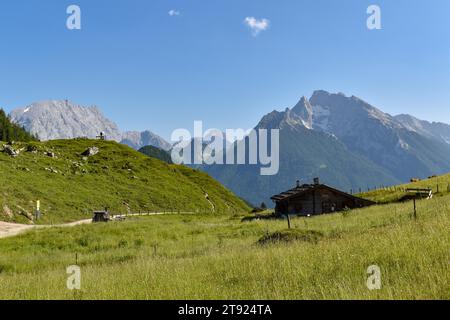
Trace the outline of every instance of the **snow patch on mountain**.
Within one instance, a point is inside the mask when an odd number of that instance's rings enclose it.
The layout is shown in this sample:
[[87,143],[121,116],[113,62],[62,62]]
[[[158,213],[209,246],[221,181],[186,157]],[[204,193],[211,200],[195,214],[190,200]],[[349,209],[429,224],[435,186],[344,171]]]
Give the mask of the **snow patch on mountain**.
[[328,132],[330,128],[329,123],[330,111],[328,106],[314,106],[313,111],[313,127],[318,130],[322,130],[323,131]]
[[450,125],[444,123],[434,122],[430,122],[423,120],[418,119],[410,115],[402,114],[394,117],[396,121],[409,131],[415,132],[422,135],[439,140],[447,144],[450,144]]

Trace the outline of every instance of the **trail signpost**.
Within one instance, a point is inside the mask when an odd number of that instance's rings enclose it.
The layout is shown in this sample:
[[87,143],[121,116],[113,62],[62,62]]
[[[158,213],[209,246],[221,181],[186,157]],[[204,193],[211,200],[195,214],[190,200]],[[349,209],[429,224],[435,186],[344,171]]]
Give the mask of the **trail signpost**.
[[37,200],[36,203],[35,218],[36,221],[40,219],[41,215],[40,208],[40,200]]
[[100,132],[100,133],[97,137],[97,139],[102,140],[106,140],[106,136],[104,132]]

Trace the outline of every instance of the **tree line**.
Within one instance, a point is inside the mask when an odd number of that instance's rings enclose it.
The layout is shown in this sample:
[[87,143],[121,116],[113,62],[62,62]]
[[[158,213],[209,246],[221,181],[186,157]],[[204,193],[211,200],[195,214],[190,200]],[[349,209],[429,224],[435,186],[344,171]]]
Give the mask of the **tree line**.
[[10,119],[4,111],[3,109],[0,109],[0,141],[7,141],[5,142],[14,141],[32,141],[37,140],[37,137],[29,133],[22,127],[16,124],[12,123]]

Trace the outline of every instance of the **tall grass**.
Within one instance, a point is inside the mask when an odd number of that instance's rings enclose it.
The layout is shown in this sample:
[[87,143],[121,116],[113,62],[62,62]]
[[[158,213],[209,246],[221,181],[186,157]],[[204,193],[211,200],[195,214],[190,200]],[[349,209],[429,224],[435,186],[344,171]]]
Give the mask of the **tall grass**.
[[[294,229],[321,232],[319,242],[299,241],[260,246],[257,242],[268,233],[287,229],[287,222],[283,220],[268,220],[241,222],[242,216],[199,216],[191,215],[146,217],[118,223],[79,226],[72,229],[54,229],[36,230],[20,236],[0,241],[0,299],[449,299],[450,223],[450,196],[418,202],[418,220],[412,218],[412,203],[383,205],[326,216],[292,219]],[[66,288],[66,267],[75,263],[76,253],[82,272],[82,290],[74,293]],[[381,267],[382,289],[370,291],[366,285],[367,269],[371,264]]]
[[450,194],[450,174],[447,175],[432,177],[428,179],[418,181],[396,186],[381,188],[360,194],[358,195],[362,197],[380,203],[387,203],[396,202],[402,200],[407,194],[407,189],[410,188],[431,189],[435,196],[441,196]]

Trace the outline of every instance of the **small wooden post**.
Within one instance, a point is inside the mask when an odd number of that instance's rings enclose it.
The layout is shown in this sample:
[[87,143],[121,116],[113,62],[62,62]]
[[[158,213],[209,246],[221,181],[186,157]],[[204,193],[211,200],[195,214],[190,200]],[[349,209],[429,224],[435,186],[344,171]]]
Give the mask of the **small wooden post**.
[[291,223],[290,216],[291,215],[287,214],[288,228],[289,229],[291,229]]
[[417,219],[417,215],[416,204],[416,198],[413,199],[414,207],[414,219]]
[[40,200],[37,200],[36,203],[35,218],[36,221],[40,219],[41,215],[40,208]]

